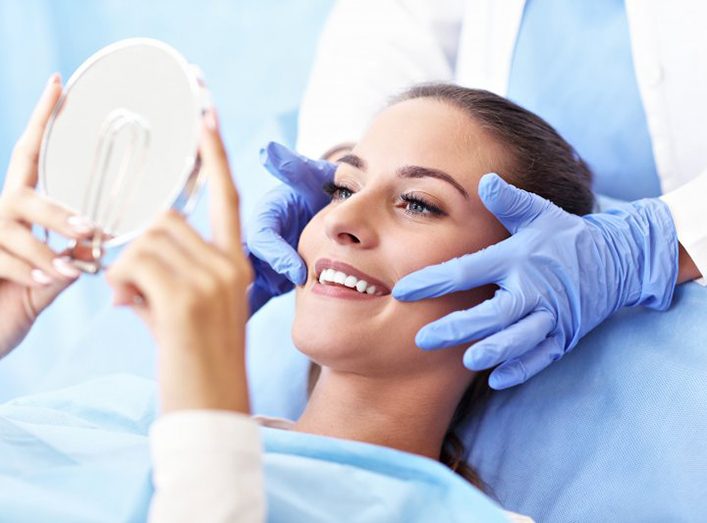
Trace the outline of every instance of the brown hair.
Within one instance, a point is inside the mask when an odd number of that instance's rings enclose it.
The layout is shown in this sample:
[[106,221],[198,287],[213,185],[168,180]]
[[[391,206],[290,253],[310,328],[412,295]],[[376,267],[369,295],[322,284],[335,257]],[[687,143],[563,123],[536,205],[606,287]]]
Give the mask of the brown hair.
[[[450,84],[435,83],[415,85],[393,99],[391,105],[402,101],[420,98],[431,98],[458,108],[463,111],[501,144],[509,154],[503,172],[497,172],[501,177],[518,187],[542,196],[570,213],[582,215],[592,212],[594,199],[591,189],[592,175],[589,168],[572,147],[543,119],[507,99],[484,90],[472,89]],[[458,433],[472,412],[480,407],[489,395],[488,379],[491,369],[476,374],[457,405],[444,439],[439,461],[480,489],[488,492],[488,488],[477,474],[467,463],[467,451]],[[309,393],[313,389],[320,372],[320,367],[312,362],[309,375]]]

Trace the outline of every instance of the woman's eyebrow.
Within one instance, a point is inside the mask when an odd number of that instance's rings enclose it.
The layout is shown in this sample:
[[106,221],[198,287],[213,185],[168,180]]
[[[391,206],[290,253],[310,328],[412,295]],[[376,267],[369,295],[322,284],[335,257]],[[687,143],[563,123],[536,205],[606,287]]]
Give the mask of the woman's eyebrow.
[[431,177],[445,181],[452,185],[464,198],[469,199],[469,194],[454,178],[445,172],[437,169],[411,165],[402,167],[397,171],[398,177],[414,178]]
[[[469,199],[469,194],[454,178],[445,172],[437,169],[412,165],[402,167],[397,170],[397,176],[407,178],[414,178],[431,177],[445,181],[453,186],[464,198]],[[366,162],[358,156],[353,154],[347,154],[337,160],[337,163],[344,163],[366,172]]]
[[366,165],[363,159],[353,154],[347,154],[336,160],[336,163],[344,163],[352,166],[358,169],[366,171]]

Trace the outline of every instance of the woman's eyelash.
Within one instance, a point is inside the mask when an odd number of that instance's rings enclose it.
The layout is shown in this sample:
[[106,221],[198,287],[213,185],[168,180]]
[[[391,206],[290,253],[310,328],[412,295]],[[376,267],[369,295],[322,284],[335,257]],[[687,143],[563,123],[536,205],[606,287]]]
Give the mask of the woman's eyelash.
[[419,215],[428,213],[437,216],[443,216],[447,214],[439,207],[435,205],[421,196],[411,193],[405,193],[400,196],[401,200],[410,206],[417,206],[418,210],[413,210],[409,207],[405,207],[405,212],[412,215]]
[[350,188],[330,181],[326,183],[323,187],[323,191],[333,199],[346,199],[342,197],[342,193],[345,192],[349,193],[349,196],[352,195],[354,191]]
[[[447,214],[441,208],[435,205],[422,196],[414,193],[405,193],[400,195],[400,199],[405,205],[404,212],[412,216],[430,215],[435,216],[444,216]],[[327,194],[334,200],[343,200],[352,196],[355,191],[349,187],[332,182],[327,182],[323,187],[323,191]]]

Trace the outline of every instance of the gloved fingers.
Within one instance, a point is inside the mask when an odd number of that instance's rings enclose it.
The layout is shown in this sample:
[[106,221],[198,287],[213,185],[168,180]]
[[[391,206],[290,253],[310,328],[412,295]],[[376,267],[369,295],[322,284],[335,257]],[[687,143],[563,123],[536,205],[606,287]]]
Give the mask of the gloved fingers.
[[269,265],[276,272],[286,277],[292,282],[297,285],[302,285],[306,281],[307,273],[307,269],[305,264],[295,249],[274,230],[270,228],[263,228],[249,235],[247,246],[251,254]]
[[498,282],[504,274],[505,264],[504,241],[479,251],[420,269],[401,278],[395,285],[392,292],[394,298],[401,301],[414,301],[442,296],[454,292],[467,290],[491,283]]
[[325,184],[332,181],[337,167],[336,164],[323,160],[312,160],[301,155],[276,142],[269,142],[260,152],[261,163],[269,172],[303,196],[312,207],[311,211],[316,212],[328,202],[328,197],[323,190]]
[[250,316],[254,314],[266,303],[272,298],[282,295],[290,291],[294,287],[293,283],[283,276],[274,271],[268,263],[261,260],[251,253],[248,253],[249,260],[253,268],[255,275],[255,280],[248,290],[248,297],[250,308]]
[[495,173],[487,173],[480,179],[478,190],[479,195],[484,205],[504,226],[513,235],[520,229],[530,223],[553,206],[549,201],[537,195],[518,188],[508,183]]
[[520,309],[519,300],[506,290],[499,289],[493,297],[467,310],[454,312],[423,327],[416,335],[416,345],[424,350],[430,350],[450,347],[480,339],[493,334],[505,328],[516,321],[526,313]]
[[533,349],[544,340],[554,328],[556,322],[554,316],[548,311],[543,309],[534,311],[510,326],[474,344],[464,354],[464,366],[471,370],[480,371],[493,367],[511,359],[519,357]]
[[523,383],[547,367],[552,363],[563,356],[564,352],[559,336],[551,336],[543,341],[535,348],[523,355],[515,359],[508,361],[500,366],[492,372],[489,378],[489,384],[491,388],[498,390],[508,388]]

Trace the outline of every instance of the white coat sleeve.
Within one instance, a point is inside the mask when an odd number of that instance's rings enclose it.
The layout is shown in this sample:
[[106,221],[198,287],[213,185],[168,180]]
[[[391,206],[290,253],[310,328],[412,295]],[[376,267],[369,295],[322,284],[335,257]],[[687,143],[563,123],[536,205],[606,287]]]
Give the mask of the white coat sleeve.
[[696,178],[676,189],[660,197],[669,206],[676,228],[678,239],[692,259],[703,277],[698,282],[703,285],[707,285],[707,171]]
[[153,470],[153,482],[155,490],[150,507],[149,523],[232,523],[263,523],[266,519],[266,509],[261,438],[258,424],[248,416],[233,412],[212,410],[175,411],[160,418],[151,426],[149,436]]
[[464,0],[339,0],[332,9],[319,40],[314,63],[299,112],[297,151],[311,157],[319,157],[332,147],[343,143],[356,142],[375,113],[386,105],[389,99],[414,83],[452,80],[464,7]]

